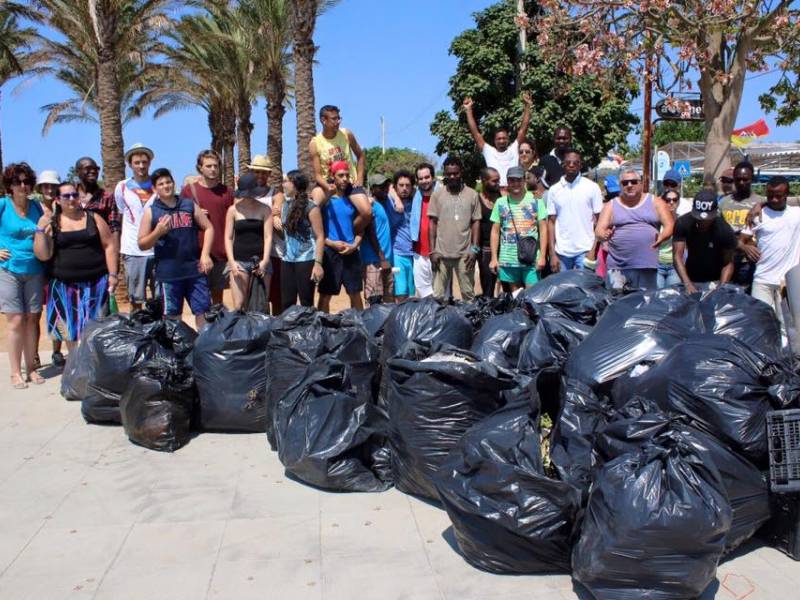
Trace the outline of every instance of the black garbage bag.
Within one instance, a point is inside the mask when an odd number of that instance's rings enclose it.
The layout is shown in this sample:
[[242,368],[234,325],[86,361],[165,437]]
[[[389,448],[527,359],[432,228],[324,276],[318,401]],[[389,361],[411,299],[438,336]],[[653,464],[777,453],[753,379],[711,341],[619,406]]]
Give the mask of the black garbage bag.
[[168,359],[158,358],[144,363],[130,379],[120,400],[121,421],[126,434],[132,442],[153,450],[172,452],[187,444],[191,436],[191,425],[196,396],[191,368],[184,361],[172,357]]
[[385,364],[389,359],[395,356],[408,341],[419,343],[445,343],[460,348],[469,348],[472,342],[473,332],[471,323],[453,306],[444,305],[432,297],[421,299],[411,299],[401,304],[389,315],[384,324],[384,335],[381,362]]
[[549,315],[538,320],[533,328],[527,332],[520,347],[517,368],[522,372],[532,374],[547,370],[559,374],[573,349],[587,337],[591,330],[592,326],[556,315]]
[[385,416],[375,404],[359,399],[353,392],[349,380],[350,368],[339,360],[324,355],[307,369],[305,378],[289,390],[287,396],[280,401],[276,409],[276,433],[278,456],[288,473],[306,483],[333,491],[379,492],[388,489],[391,484],[385,468],[375,464],[375,457],[388,446],[388,424]]
[[486,321],[473,340],[471,351],[480,358],[497,366],[509,369],[515,369],[519,359],[521,345],[528,332],[535,325],[524,310],[516,309],[509,313],[491,317]]
[[359,315],[346,312],[334,315],[317,313],[323,332],[323,345],[319,348],[318,356],[329,356],[345,363],[350,369],[350,382],[360,400],[364,402],[374,402],[377,396],[379,378],[378,369],[380,350],[374,337],[369,334]]
[[572,558],[573,577],[588,588],[596,600],[685,600],[699,597],[714,579],[718,562],[723,553],[731,524],[731,510],[719,472],[713,464],[706,463],[702,454],[678,436],[646,443],[639,451],[625,454],[607,463],[597,472]]
[[464,435],[443,464],[435,486],[453,524],[457,543],[465,559],[475,567],[496,573],[526,574],[569,570],[574,528],[581,501],[579,492],[566,483],[548,478],[544,474],[540,449],[540,438],[535,418],[525,404],[505,407],[476,424]]
[[450,300],[450,304],[472,324],[474,332],[479,331],[488,320],[495,316],[505,314],[513,309],[515,302],[511,294],[505,293],[495,297],[478,296],[472,302],[454,301]]
[[[245,303],[242,309],[246,312],[252,312],[264,314],[269,314],[269,301],[264,278],[262,277],[251,275],[249,282]],[[254,257],[251,261],[251,269],[255,270],[260,262],[258,257]],[[275,269],[275,264],[271,266]],[[272,277],[269,273],[267,276]]]
[[611,293],[606,289],[602,278],[585,270],[571,270],[557,273],[549,276],[521,292],[517,297],[517,303],[523,306],[533,314],[547,314],[542,312],[554,308],[560,312],[564,317],[574,321],[593,325],[604,312],[611,301]]
[[121,424],[121,418],[119,406],[121,396],[125,389],[132,373],[145,362],[155,359],[168,360],[176,355],[167,345],[169,341],[158,335],[165,330],[157,324],[143,325],[124,315],[115,315],[112,319],[113,324],[96,332],[87,340],[90,349],[89,356],[89,375],[81,409],[85,420],[90,423],[98,423]]
[[654,401],[636,397],[620,409],[603,429],[596,435],[594,448],[597,464],[601,465],[624,454],[636,451],[650,440],[660,445],[666,437],[678,436],[697,451],[703,458],[704,462],[710,462],[718,469],[732,510],[732,520],[731,529],[726,540],[726,551],[729,552],[751,537],[769,518],[770,513],[767,480],[758,468],[712,436],[688,425],[686,417],[663,412]]
[[447,454],[470,427],[503,405],[503,391],[515,388],[514,374],[484,361],[467,352],[451,346],[438,345],[433,348],[417,345],[412,342],[395,358],[388,362],[389,393],[387,405],[389,418],[392,468],[396,487],[402,491],[438,500],[432,479],[438,471]]
[[219,311],[207,314],[209,322],[197,338],[193,355],[193,362],[199,401],[199,425],[203,430],[234,432],[265,432],[267,419],[265,398],[267,365],[265,360],[272,319],[260,312]]
[[701,294],[700,306],[707,331],[735,338],[752,349],[776,358],[782,356],[782,345],[780,323],[771,307],[747,294],[743,288],[733,285],[724,285]]
[[765,424],[767,411],[789,405],[797,399],[798,389],[792,382],[797,379],[784,364],[753,351],[744,344],[729,336],[710,334],[698,334],[676,345],[661,361],[631,380],[633,385],[625,386],[628,393],[619,391],[613,400],[617,406],[624,405],[635,394],[654,401],[664,410],[688,417],[692,425],[707,432],[760,467],[767,466],[768,443]]
[[569,378],[581,381],[597,389],[603,384],[610,382],[641,362],[658,360],[677,344],[695,333],[705,331],[698,299],[686,295],[676,288],[666,288],[657,291],[637,292],[624,297],[611,304],[586,339],[573,350],[564,368],[564,372]]
[[379,302],[371,305],[361,313],[361,318],[363,323],[369,334],[375,337],[382,337],[384,329],[385,322],[397,305]]
[[87,395],[90,376],[92,345],[92,338],[105,328],[115,327],[125,315],[116,314],[97,320],[93,320],[89,322],[81,333],[81,337],[76,348],[68,354],[62,375],[60,393],[67,401],[82,401]]
[[551,438],[551,459],[563,481],[567,482],[585,494],[589,491],[592,479],[592,471],[595,465],[595,456],[592,450],[596,435],[614,415],[614,411],[607,399],[599,397],[590,387],[582,382],[566,378],[562,380],[561,395],[561,412],[555,422]]

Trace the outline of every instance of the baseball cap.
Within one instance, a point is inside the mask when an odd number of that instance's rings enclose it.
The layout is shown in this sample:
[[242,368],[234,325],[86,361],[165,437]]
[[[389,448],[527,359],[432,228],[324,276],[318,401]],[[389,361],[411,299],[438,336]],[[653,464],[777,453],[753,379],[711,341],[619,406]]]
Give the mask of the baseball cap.
[[691,214],[693,218],[704,221],[708,220],[712,220],[716,218],[718,214],[718,202],[716,193],[710,190],[701,190],[694,196]]
[[266,187],[259,186],[257,176],[253,173],[246,173],[239,178],[238,187],[237,191],[235,193],[235,197],[240,198],[260,198],[267,195],[270,190]]
[[525,179],[526,173],[522,167],[518,166],[513,166],[508,169],[506,174],[506,178]]
[[664,174],[663,181],[672,181],[678,183],[682,183],[682,177],[679,171],[675,169],[670,169]]
[[369,176],[368,183],[369,187],[377,186],[381,186],[385,184],[389,179],[385,175],[381,174],[374,174]]

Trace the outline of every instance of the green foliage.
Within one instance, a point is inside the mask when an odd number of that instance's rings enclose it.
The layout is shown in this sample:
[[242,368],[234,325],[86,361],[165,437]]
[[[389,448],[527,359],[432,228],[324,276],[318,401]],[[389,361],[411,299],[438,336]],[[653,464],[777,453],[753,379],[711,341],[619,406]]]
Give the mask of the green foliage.
[[409,148],[388,147],[384,155],[379,147],[371,147],[365,149],[366,161],[366,168],[367,176],[374,174],[382,174],[390,178],[397,171],[403,169],[409,170],[413,173],[416,166],[422,162],[433,162],[430,157]]
[[701,142],[705,141],[705,127],[703,122],[693,121],[661,121],[656,126],[653,133],[652,143],[657,146],[664,146],[672,142],[688,141],[697,142]]
[[[458,35],[451,44],[450,53],[458,58],[457,72],[451,77],[449,93],[457,118],[447,111],[437,113],[430,129],[439,139],[436,149],[437,155],[456,154],[464,161],[468,178],[475,179],[484,162],[470,135],[461,105],[465,97],[471,96],[475,103],[474,113],[483,134],[490,140],[494,129],[502,125],[517,127],[521,120],[523,105],[517,91],[517,66],[521,59],[526,66],[522,76],[522,89],[530,92],[533,99],[531,122],[528,137],[535,141],[540,154],[550,151],[555,126],[566,125],[573,130],[574,145],[582,151],[587,165],[597,164],[609,150],[623,143],[632,127],[638,123],[638,118],[629,112],[628,106],[635,91],[620,83],[611,92],[604,92],[592,77],[584,77],[576,80],[553,66],[542,62],[534,39],[530,39],[526,53],[521,58],[518,50],[518,30],[513,19],[516,15],[515,2],[503,0],[473,15],[477,26]],[[533,17],[539,9],[534,2],[527,2],[528,15]]]

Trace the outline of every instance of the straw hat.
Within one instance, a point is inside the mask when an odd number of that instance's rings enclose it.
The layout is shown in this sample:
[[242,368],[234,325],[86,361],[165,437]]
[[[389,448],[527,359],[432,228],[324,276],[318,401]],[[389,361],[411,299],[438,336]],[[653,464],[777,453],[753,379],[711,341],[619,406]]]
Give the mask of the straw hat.
[[254,156],[252,160],[251,164],[248,165],[248,169],[253,170],[267,171],[271,171],[275,168],[273,163],[267,156],[258,154]]
[[125,153],[125,159],[126,163],[130,163],[130,159],[132,155],[139,154],[144,154],[148,156],[151,162],[154,157],[154,152],[149,148],[140,143],[134,143]]

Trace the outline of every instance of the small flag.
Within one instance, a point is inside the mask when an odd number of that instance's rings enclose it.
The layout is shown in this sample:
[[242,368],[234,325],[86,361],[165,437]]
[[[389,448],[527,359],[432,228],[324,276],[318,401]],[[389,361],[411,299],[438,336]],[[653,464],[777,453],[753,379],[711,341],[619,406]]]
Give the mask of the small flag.
[[757,139],[769,135],[769,127],[763,118],[756,122],[747,126],[733,130],[730,139],[732,144],[738,148],[744,148]]

